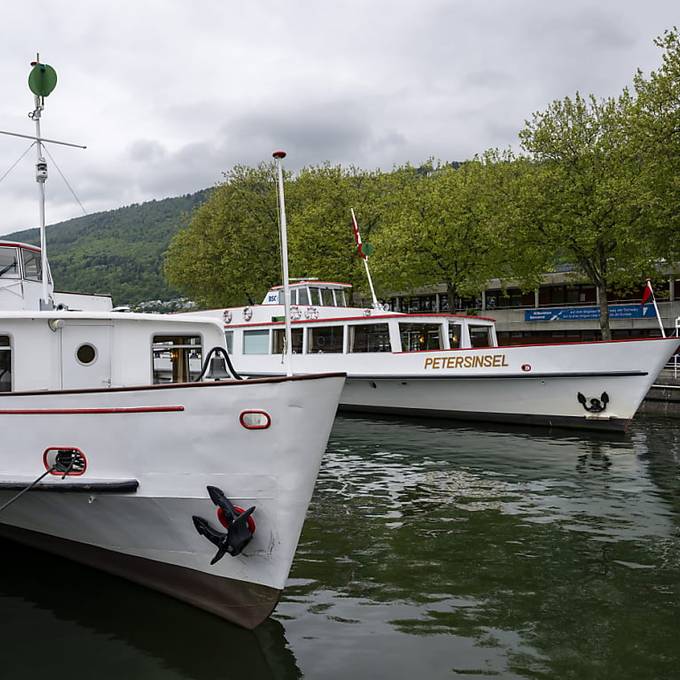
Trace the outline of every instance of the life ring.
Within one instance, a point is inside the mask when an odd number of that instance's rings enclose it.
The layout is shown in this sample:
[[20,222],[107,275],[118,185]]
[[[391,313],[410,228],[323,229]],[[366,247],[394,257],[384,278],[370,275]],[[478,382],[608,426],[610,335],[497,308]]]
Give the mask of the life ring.
[[[217,508],[217,518],[220,523],[224,528],[229,529],[230,523],[225,514],[222,508]],[[251,534],[254,534],[256,530],[256,524],[254,519],[252,515],[247,518],[247,525],[249,530]],[[242,507],[234,505],[235,511],[240,514],[244,513],[245,511]]]

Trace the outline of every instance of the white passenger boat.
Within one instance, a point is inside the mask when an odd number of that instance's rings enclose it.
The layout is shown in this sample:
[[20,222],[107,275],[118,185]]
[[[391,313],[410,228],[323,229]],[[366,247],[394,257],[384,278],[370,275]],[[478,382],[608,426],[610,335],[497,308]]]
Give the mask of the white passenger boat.
[[[83,562],[164,592],[251,629],[272,612],[287,579],[343,385],[344,374],[271,377],[245,381],[230,372],[222,324],[212,319],[115,312],[107,299],[54,293],[45,251],[24,243],[0,243],[0,535]],[[47,172],[37,125],[38,179],[41,195]],[[37,96],[34,116],[39,120],[43,100]]]
[[[678,347],[678,338],[499,347],[492,318],[451,314],[415,314],[391,313],[373,308],[349,307],[350,285],[309,280],[291,284],[293,372],[300,375],[317,371],[345,371],[348,377],[340,399],[342,410],[569,427],[621,430],[627,427],[657,374]],[[238,371],[249,376],[274,376],[283,373],[283,289],[278,287],[269,291],[261,305],[205,311],[223,321],[229,350]]]

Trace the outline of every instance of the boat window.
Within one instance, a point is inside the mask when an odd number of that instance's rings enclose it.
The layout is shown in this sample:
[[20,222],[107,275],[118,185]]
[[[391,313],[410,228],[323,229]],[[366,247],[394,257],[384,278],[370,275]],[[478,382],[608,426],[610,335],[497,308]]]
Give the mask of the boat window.
[[332,326],[330,327],[314,327],[308,329],[308,353],[341,353],[343,349],[344,326]]
[[333,290],[325,288],[321,289],[322,295],[322,304],[325,306],[334,306],[335,302],[334,301]]
[[449,323],[448,327],[449,337],[449,344],[451,349],[461,348],[462,332],[462,323]]
[[245,330],[243,336],[243,354],[269,354],[269,330]]
[[153,337],[152,351],[153,357],[153,384],[166,383],[184,383],[193,381],[200,375],[202,368],[202,345],[200,336],[157,335]]
[[233,336],[234,332],[232,331],[225,331],[225,339],[227,351],[230,354],[234,353],[233,352]]
[[82,365],[86,366],[94,363],[97,357],[97,351],[95,346],[89,343],[84,343],[77,348],[76,355],[77,361]]
[[298,305],[310,305],[309,298],[309,293],[307,288],[301,288],[298,292]]
[[0,247],[0,278],[19,278],[19,272],[16,249],[12,247]]
[[442,349],[441,334],[441,328],[440,324],[430,323],[399,323],[401,339],[402,351],[406,352]]
[[[284,354],[285,338],[285,329],[275,329],[273,337],[273,354]],[[303,328],[291,328],[292,350],[293,353],[302,353],[303,343]]]
[[297,289],[291,289],[290,293],[291,299],[291,305],[296,305],[297,303],[297,293],[298,293]]
[[41,256],[39,252],[31,251],[22,248],[22,253],[24,274],[24,278],[28,280],[39,281],[41,280]]
[[321,304],[321,293],[319,287],[309,287],[310,297],[310,305],[317,305]]
[[353,325],[349,326],[350,332],[350,351],[355,353],[358,352],[387,352],[391,351],[389,331],[389,327],[387,323],[369,324]]
[[335,296],[336,306],[340,306],[344,307],[347,306],[345,294],[345,291],[341,289],[335,291]]
[[491,336],[491,326],[483,326],[469,325],[468,330],[469,328],[471,347],[489,347],[493,346]]
[[7,392],[11,391],[12,384],[11,379],[11,349],[9,337],[5,336],[0,336],[0,392]]

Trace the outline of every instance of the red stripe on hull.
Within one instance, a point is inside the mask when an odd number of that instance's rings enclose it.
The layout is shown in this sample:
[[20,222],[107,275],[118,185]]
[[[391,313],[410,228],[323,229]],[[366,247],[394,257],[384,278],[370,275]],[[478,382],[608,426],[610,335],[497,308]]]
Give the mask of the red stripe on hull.
[[34,409],[0,409],[0,415],[62,415],[85,414],[113,414],[175,412],[181,412],[185,410],[183,406],[151,406],[147,407],[128,407],[106,408],[68,408],[56,409],[52,408]]

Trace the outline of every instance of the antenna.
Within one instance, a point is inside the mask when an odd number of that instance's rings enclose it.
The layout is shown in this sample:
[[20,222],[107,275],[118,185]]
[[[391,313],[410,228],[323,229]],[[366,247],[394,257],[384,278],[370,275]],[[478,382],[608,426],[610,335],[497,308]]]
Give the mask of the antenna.
[[285,206],[282,161],[286,155],[285,151],[274,151],[273,156],[277,160],[278,180],[278,193],[280,216],[280,231],[284,294],[285,336],[285,348],[286,346],[285,358],[286,372],[288,376],[292,376],[292,367],[291,363],[292,351],[292,334],[290,314],[290,287],[288,267],[287,229]]
[[36,137],[0,130],[0,134],[28,139],[32,139],[36,146],[37,153],[36,168],[36,180],[39,190],[40,234],[41,255],[42,295],[40,303],[40,310],[47,310],[53,309],[54,305],[49,295],[48,278],[48,267],[45,226],[45,183],[48,177],[47,163],[43,154],[43,143],[50,143],[79,148],[86,148],[85,146],[43,138],[41,134],[40,120],[44,107],[44,99],[55,89],[57,82],[57,73],[50,65],[41,63],[39,54],[36,54],[36,60],[31,63],[32,69],[29,75],[28,84],[34,96],[35,109],[27,115],[35,122]]

